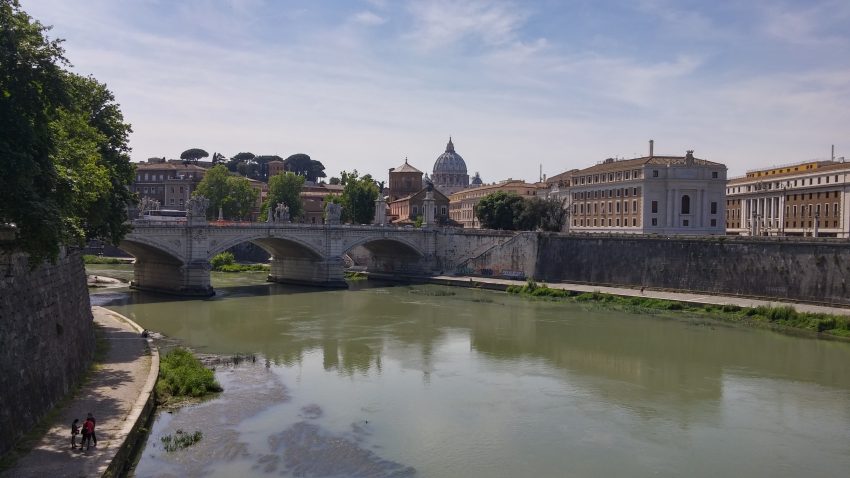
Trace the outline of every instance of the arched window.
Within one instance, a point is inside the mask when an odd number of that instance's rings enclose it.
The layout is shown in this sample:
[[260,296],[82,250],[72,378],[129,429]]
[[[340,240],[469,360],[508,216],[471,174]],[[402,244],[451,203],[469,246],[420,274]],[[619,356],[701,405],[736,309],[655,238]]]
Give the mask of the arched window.
[[689,195],[683,195],[681,199],[681,214],[690,214],[690,199]]

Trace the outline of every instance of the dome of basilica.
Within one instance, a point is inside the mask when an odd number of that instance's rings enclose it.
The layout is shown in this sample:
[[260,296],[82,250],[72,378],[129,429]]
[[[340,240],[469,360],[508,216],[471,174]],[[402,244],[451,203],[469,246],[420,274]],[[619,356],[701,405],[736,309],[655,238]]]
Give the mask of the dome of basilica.
[[446,148],[446,151],[438,157],[434,165],[433,170],[433,175],[448,174],[458,174],[467,175],[467,170],[466,163],[460,155],[456,153],[451,138],[450,138]]

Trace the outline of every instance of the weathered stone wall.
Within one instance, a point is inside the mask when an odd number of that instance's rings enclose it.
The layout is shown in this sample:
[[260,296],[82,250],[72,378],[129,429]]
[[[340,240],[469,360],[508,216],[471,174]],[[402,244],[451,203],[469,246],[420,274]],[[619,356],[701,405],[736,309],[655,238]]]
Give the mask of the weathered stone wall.
[[95,337],[83,262],[79,253],[62,254],[55,264],[44,264],[30,271],[25,254],[0,254],[0,404],[0,454],[7,452],[19,437],[30,429],[61,399],[76,385],[91,362],[95,349]]
[[462,273],[469,273],[469,261],[485,254],[494,261],[501,260],[503,255],[489,253],[501,244],[506,243],[513,240],[517,233],[510,231],[498,231],[473,229],[441,228],[435,232],[435,242],[436,258],[434,271],[446,274]]
[[674,238],[631,236],[563,236],[540,234],[535,278],[546,281],[569,281],[628,286],[661,288],[786,299],[831,304],[850,305],[850,243],[837,241],[815,241],[786,238]]

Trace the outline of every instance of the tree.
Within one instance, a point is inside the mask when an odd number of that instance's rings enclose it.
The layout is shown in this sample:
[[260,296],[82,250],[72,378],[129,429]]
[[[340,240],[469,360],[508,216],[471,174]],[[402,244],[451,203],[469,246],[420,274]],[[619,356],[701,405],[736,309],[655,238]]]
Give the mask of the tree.
[[300,195],[301,189],[305,181],[305,177],[289,172],[285,172],[271,177],[268,182],[269,190],[267,201],[264,204],[260,219],[265,220],[268,216],[269,207],[273,209],[278,203],[285,203],[289,208],[290,216],[293,221],[303,215],[303,204]]
[[180,157],[184,162],[189,163],[187,162],[197,163],[198,160],[202,158],[208,157],[209,155],[205,150],[197,148],[191,148],[181,153]]
[[240,152],[229,159],[226,164],[228,170],[232,172],[239,172],[239,165],[242,163],[252,163],[255,157],[255,155],[249,152]]
[[371,176],[367,174],[362,177],[358,177],[356,171],[349,173],[343,171],[341,174],[345,181],[345,185],[342,192],[341,201],[345,215],[354,223],[359,224],[370,224],[374,217],[375,201],[380,193]]
[[325,168],[322,163],[311,159],[309,155],[301,153],[297,153],[290,156],[284,160],[284,168],[288,171],[305,176],[308,181],[316,182],[320,178],[326,177],[324,170]]
[[268,163],[272,161],[283,161],[282,157],[275,155],[259,155],[254,158],[254,161],[258,164],[257,177],[253,178],[262,181],[267,182],[269,178],[269,168]]
[[204,177],[197,187],[193,195],[197,196],[201,195],[209,199],[209,206],[206,212],[207,218],[216,218],[220,207],[227,218],[247,218],[253,209],[259,194],[257,190],[252,187],[247,179],[231,175],[225,166],[219,164],[208,170]]
[[490,229],[516,230],[518,225],[516,219],[522,215],[524,207],[523,198],[512,192],[497,191],[486,196],[476,205],[475,212],[476,216],[481,223],[482,227]]
[[212,156],[212,164],[215,165],[221,163],[225,163],[226,159],[223,154],[215,152],[214,152]]
[[331,177],[329,180],[329,184],[332,185],[340,185],[341,183],[341,179],[337,177]]
[[106,87],[95,80],[64,71],[62,67],[68,65],[59,40],[50,40],[44,35],[48,29],[23,11],[17,0],[0,0],[0,141],[0,224],[14,224],[18,234],[11,246],[29,254],[31,265],[56,257],[61,244],[82,244],[86,238],[98,237],[115,244],[126,232],[126,204],[135,198],[127,189],[133,177],[133,166],[129,163],[127,139],[131,127],[124,123],[119,107]]
[[566,199],[560,200],[553,198],[539,200],[543,203],[542,212],[538,222],[538,227],[544,231],[555,232],[560,232],[563,228],[568,218],[568,212],[565,207]]

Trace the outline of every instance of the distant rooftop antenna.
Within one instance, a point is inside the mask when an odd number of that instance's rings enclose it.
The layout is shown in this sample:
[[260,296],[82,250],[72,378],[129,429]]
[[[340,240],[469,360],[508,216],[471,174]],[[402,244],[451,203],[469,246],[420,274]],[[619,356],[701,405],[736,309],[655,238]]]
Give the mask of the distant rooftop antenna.
[[537,182],[543,182],[542,164],[542,162],[539,166],[539,181]]
[[834,161],[835,159],[835,146],[833,143],[831,146],[831,160]]

